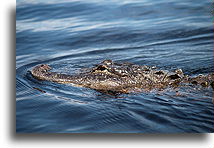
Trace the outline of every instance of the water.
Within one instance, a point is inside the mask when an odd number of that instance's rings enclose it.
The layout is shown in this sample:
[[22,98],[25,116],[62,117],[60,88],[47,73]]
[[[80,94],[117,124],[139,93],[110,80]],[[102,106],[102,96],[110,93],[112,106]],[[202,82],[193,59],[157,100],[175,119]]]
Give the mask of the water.
[[37,80],[32,77],[29,72],[35,65],[43,63],[51,65],[55,71],[67,73],[71,74],[83,68],[92,66],[106,59],[111,59],[118,62],[126,61],[141,65],[149,65],[158,67],[169,70],[176,68],[182,68],[185,73],[192,76],[200,73],[205,74],[209,73],[213,71],[213,42],[212,5],[209,0],[164,0],[155,1],[153,0],[141,0],[137,1],[127,0],[124,1],[120,0],[101,1],[93,0],[89,1],[77,0],[62,1],[52,0],[17,0],[16,25],[16,126],[17,132],[62,133],[80,133],[85,132],[90,133],[94,132],[99,133],[163,133],[198,132],[203,133],[214,132],[214,109],[212,99],[212,89],[208,88],[196,89],[191,89],[167,90],[159,92],[155,91],[132,94],[124,94],[117,97],[103,94],[91,89],[75,87],[72,86]]

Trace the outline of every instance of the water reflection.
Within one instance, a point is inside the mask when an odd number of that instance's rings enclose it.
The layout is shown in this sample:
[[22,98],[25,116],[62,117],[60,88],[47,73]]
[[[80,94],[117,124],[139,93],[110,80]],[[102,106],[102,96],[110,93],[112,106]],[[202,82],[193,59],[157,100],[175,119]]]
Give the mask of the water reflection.
[[92,0],[92,1],[73,0],[65,1],[48,0],[44,1],[38,0],[17,0],[16,41],[16,124],[17,132],[115,132],[157,133],[162,132],[166,133],[179,132],[213,132],[214,116],[214,112],[212,99],[213,93],[211,89],[189,90],[182,88],[178,90],[165,91],[159,92],[155,91],[130,94],[124,94],[116,96],[103,94],[94,90],[66,85],[36,80],[29,75],[28,71],[32,69],[35,65],[43,63],[51,65],[57,71],[71,74],[83,68],[89,67],[106,59],[110,59],[121,62],[130,62],[141,65],[149,65],[168,70],[180,68],[188,75],[205,74],[213,72],[213,27],[211,9],[211,2],[207,0],[202,1],[200,0],[193,1],[181,0],[155,1],[149,0],[123,1],[119,0],[103,1]]

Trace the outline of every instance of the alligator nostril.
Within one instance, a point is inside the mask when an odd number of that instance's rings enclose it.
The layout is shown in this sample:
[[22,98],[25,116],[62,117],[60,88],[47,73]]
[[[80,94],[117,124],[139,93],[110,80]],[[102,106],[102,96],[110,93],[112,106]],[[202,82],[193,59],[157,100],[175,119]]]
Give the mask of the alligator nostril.
[[105,60],[101,63],[108,65],[109,65],[113,64],[112,60]]

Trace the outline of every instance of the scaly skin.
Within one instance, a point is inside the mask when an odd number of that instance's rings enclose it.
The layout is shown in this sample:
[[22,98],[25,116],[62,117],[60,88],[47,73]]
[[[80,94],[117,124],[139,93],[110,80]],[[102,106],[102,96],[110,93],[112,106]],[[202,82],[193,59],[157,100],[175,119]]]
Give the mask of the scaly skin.
[[68,75],[54,72],[50,72],[51,67],[45,64],[39,65],[33,68],[31,72],[34,77],[40,80],[44,80],[49,81],[60,83],[68,83],[77,86],[91,88],[96,90],[105,92],[110,91],[114,92],[127,93],[138,91],[144,89],[144,90],[159,89],[163,89],[169,87],[177,87],[183,85],[200,85],[203,87],[208,87],[213,86],[213,80],[214,74],[204,75],[199,75],[195,77],[189,77],[186,75],[184,75],[181,69],[178,69],[173,72],[166,71],[162,70],[157,70],[156,68],[152,68],[148,66],[143,66],[137,65],[130,63],[116,63],[110,60],[105,60],[96,66],[91,68],[88,68],[83,72],[73,75]]

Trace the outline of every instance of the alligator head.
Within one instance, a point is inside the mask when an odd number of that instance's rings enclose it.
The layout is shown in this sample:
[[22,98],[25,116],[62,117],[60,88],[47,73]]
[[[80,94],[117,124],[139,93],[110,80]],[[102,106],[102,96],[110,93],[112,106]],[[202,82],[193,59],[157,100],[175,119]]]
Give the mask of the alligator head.
[[161,89],[170,86],[176,87],[181,82],[189,83],[189,81],[200,81],[195,78],[188,78],[188,76],[184,75],[181,69],[178,69],[173,72],[166,71],[162,70],[158,70],[153,67],[136,65],[131,63],[117,63],[110,60],[104,60],[100,64],[93,66],[95,67],[88,68],[84,70],[79,73],[72,75],[68,75],[54,72],[50,72],[51,68],[50,66],[45,64],[39,65],[33,68],[31,72],[33,76],[37,78],[37,79],[51,81],[59,83],[68,83],[77,86],[85,87],[94,89],[100,91],[109,91],[127,93],[144,89],[149,90],[155,88]]

